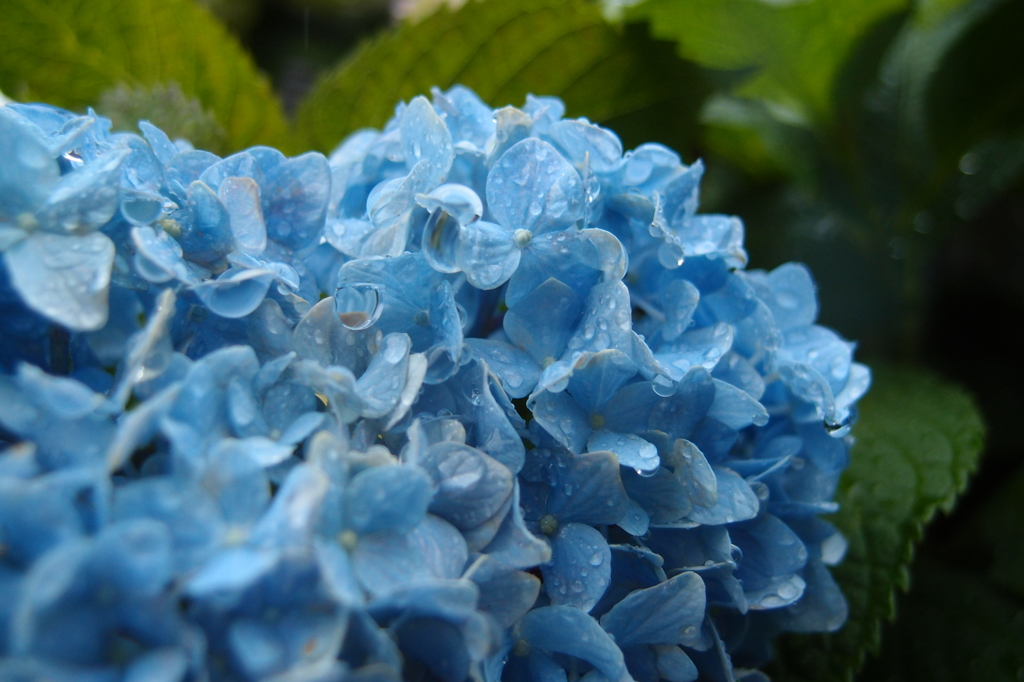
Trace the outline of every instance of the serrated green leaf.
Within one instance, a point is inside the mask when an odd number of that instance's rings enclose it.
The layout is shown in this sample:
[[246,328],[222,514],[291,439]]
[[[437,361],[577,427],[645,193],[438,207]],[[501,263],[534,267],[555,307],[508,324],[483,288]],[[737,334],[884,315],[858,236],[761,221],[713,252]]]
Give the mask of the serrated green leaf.
[[782,638],[771,678],[778,681],[839,682],[852,680],[868,652],[878,651],[883,621],[893,618],[896,589],[907,589],[914,545],[921,538],[923,527],[938,510],[951,510],[976,466],[984,435],[984,425],[972,399],[960,389],[921,369],[876,369],[873,387],[861,404],[860,420],[853,431],[857,441],[851,452],[851,464],[841,480],[836,498],[842,509],[831,519],[849,539],[848,556],[832,571],[847,598],[851,614],[844,628],[833,635],[789,636]]
[[0,24],[0,88],[10,96],[23,101],[38,100],[77,110],[96,104],[103,92],[123,82],[129,86],[177,84],[187,97],[196,97],[227,131],[227,147],[234,149],[258,143],[281,145],[287,143],[287,127],[279,104],[264,77],[257,73],[250,59],[217,21],[189,0],[12,0],[4,2]]
[[905,0],[836,0],[808,2],[767,2],[759,0],[648,0],[626,12],[628,18],[650,20],[655,36],[677,41],[681,55],[704,66],[719,69],[754,69],[753,75],[737,91],[738,95],[766,100],[790,118],[811,121],[828,119],[834,78],[852,46],[864,30],[883,17],[905,9],[909,3]]
[[700,104],[707,91],[698,69],[675,56],[673,45],[650,40],[643,25],[624,28],[608,25],[594,5],[583,0],[489,0],[485,2],[469,2],[455,13],[443,9],[417,24],[405,24],[367,44],[319,83],[300,109],[297,126],[310,147],[326,151],[359,127],[381,126],[393,114],[395,103],[429,92],[431,85],[446,88],[458,82],[472,88],[492,106],[521,105],[527,92],[563,97],[570,116],[584,116],[617,130],[627,147],[651,139],[681,148],[688,142]]

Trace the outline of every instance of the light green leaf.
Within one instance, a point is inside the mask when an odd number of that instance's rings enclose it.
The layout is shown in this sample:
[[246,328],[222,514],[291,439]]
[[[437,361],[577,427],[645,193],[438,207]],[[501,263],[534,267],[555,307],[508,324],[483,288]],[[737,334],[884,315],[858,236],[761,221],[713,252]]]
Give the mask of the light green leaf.
[[876,369],[874,385],[861,404],[861,416],[853,432],[857,441],[851,452],[851,464],[841,480],[836,497],[842,509],[831,519],[849,539],[848,556],[832,571],[849,602],[850,618],[841,631],[832,635],[788,636],[781,640],[771,679],[778,681],[838,682],[851,680],[867,654],[878,650],[883,621],[894,617],[895,590],[908,588],[910,564],[915,543],[921,538],[924,525],[940,510],[951,510],[977,464],[985,431],[981,417],[971,398],[960,389],[919,369]]
[[810,121],[828,119],[834,79],[852,46],[865,30],[883,17],[903,10],[910,4],[905,0],[686,0],[648,0],[626,12],[629,19],[649,19],[655,36],[678,41],[680,54],[704,66],[726,70],[753,69],[751,77],[738,88],[736,95],[765,100],[774,107],[782,119]]
[[649,40],[644,26],[616,27],[605,22],[596,6],[583,0],[491,0],[469,3],[453,13],[444,8],[417,24],[407,23],[365,45],[320,83],[300,108],[297,127],[310,147],[328,151],[356,128],[383,125],[392,114],[396,103],[429,92],[431,85],[446,88],[458,82],[474,89],[490,106],[521,105],[527,93],[561,96],[566,102],[569,116],[584,116],[617,130],[627,147],[651,139],[680,148],[687,143],[695,122],[696,112],[707,91],[698,69],[675,56],[673,45]]
[[234,149],[258,143],[281,145],[286,142],[287,127],[281,109],[265,78],[258,74],[248,56],[216,20],[189,0],[12,0],[4,2],[0,24],[0,87],[8,96],[23,101],[38,100],[77,110],[96,104],[103,92],[123,82],[129,86],[177,84],[186,96],[197,98],[227,132],[227,147]]

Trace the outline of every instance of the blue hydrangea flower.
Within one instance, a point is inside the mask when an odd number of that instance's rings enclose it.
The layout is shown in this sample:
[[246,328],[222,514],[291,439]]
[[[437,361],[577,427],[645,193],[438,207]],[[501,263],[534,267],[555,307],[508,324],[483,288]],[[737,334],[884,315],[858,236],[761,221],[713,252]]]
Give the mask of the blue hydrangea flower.
[[385,129],[357,131],[327,157],[313,152],[291,158],[262,146],[219,158],[140,121],[141,135],[111,131],[109,120],[37,104],[0,106],[0,450],[0,678],[128,680],[555,680],[685,682],[700,679],[757,679],[778,632],[834,632],[846,619],[846,602],[827,568],[842,559],[846,540],[818,515],[835,511],[834,492],[848,458],[849,431],[871,372],[853,361],[853,345],[820,325],[813,279],[801,264],[748,272],[740,220],[698,212],[702,167],[655,143],[625,152],[616,134],[584,119],[568,119],[559,99],[529,96],[523,107],[491,108],[461,85],[400,104]]

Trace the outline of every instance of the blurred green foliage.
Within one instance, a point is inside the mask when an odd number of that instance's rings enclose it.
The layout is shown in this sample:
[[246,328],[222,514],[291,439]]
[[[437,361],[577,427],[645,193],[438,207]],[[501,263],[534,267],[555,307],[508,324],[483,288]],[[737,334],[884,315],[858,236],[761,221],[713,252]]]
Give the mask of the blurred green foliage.
[[[223,153],[261,142],[295,152],[313,147],[328,153],[348,132],[385,123],[397,101],[459,82],[474,88],[492,105],[520,104],[527,92],[562,96],[572,116],[586,116],[619,132],[626,148],[654,139],[707,162],[702,209],[742,215],[754,268],[802,259],[818,279],[823,322],[861,342],[860,356],[889,367],[926,365],[971,387],[988,424],[987,452],[977,463],[982,426],[973,402],[959,389],[927,372],[901,368],[880,371],[854,433],[860,439],[840,488],[841,511],[835,518],[851,541],[848,559],[834,571],[850,600],[851,623],[832,636],[790,636],[781,641],[775,679],[850,680],[867,653],[881,649],[860,680],[1024,680],[1024,592],[1021,535],[1024,531],[1024,437],[1015,423],[1024,409],[1015,321],[1024,315],[1024,15],[1024,0],[647,0],[625,10],[623,20],[609,24],[590,0],[471,0],[458,10],[440,9],[417,22],[392,20],[386,0],[0,0],[0,90],[19,100],[42,100],[79,110],[91,104],[126,128],[141,116]],[[924,526],[937,511],[912,570],[907,571]],[[975,481],[955,512],[952,506],[977,464]]]
[[455,13],[444,8],[417,24],[407,23],[370,41],[319,82],[300,108],[296,125],[309,146],[329,152],[343,137],[361,127],[382,126],[393,113],[396,102],[429,93],[431,86],[446,88],[458,82],[474,89],[484,100],[495,106],[524,103],[526,93],[557,95],[565,100],[569,115],[584,115],[613,126],[637,144],[650,137],[652,125],[665,141],[685,147],[692,143],[697,111],[708,90],[697,67],[676,57],[670,44],[655,42],[639,27],[608,26],[595,6],[581,0],[493,0],[469,3]]
[[287,124],[266,79],[254,69],[250,58],[228,34],[223,26],[189,0],[4,0],[0,25],[0,89],[10,96],[23,101],[39,100],[74,109],[97,104],[104,91],[123,83],[129,86],[176,84],[186,96],[197,98],[226,130],[229,149],[260,143],[283,145],[287,143]]

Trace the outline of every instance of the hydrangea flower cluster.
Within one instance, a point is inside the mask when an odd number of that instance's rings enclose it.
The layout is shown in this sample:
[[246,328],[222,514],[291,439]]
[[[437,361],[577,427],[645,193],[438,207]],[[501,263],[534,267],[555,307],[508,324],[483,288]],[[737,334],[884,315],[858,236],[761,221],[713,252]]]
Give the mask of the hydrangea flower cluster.
[[293,157],[260,146],[220,159],[141,121],[142,135],[111,132],[108,120],[40,105],[0,106],[0,676],[5,679],[136,681],[251,680],[635,681],[756,680],[778,631],[834,631],[846,618],[846,602],[827,570],[844,552],[844,539],[824,520],[847,455],[854,402],[868,389],[869,370],[851,361],[853,345],[819,325],[813,280],[800,264],[749,272],[738,218],[696,213],[702,168],[655,143],[625,153],[616,135],[583,119],[566,119],[559,99],[530,96],[523,108],[492,109],[459,86],[399,105],[385,129],[356,132],[331,154]]

